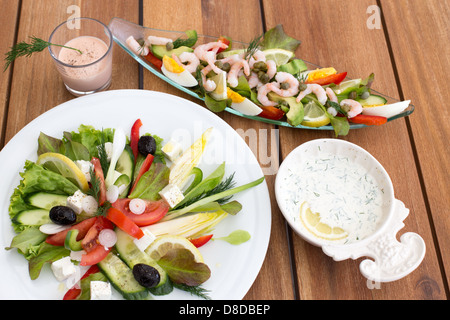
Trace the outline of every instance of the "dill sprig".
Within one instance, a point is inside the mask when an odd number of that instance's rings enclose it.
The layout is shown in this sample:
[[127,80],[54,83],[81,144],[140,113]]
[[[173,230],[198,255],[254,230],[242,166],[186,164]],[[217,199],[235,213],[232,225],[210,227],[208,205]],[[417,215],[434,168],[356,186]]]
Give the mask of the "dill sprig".
[[[234,176],[235,172],[228,177],[224,180],[219,183],[216,187],[211,190],[192,198],[177,209],[180,209],[188,206],[202,199],[210,196],[216,194],[220,193],[227,190],[231,189],[235,186],[236,182],[234,180]],[[228,196],[230,197],[225,197],[216,201],[218,202],[216,203],[223,204],[229,201],[232,197],[233,196]]]
[[12,62],[19,57],[23,56],[28,57],[34,53],[43,51],[46,48],[52,45],[62,47],[69,49],[75,50],[82,54],[82,52],[78,49],[57,44],[54,44],[41,39],[34,36],[30,36],[32,42],[28,43],[23,41],[16,44],[15,46],[11,47],[11,50],[5,54],[6,54],[4,71],[6,71]]
[[108,171],[109,167],[108,158],[105,146],[105,134],[102,128],[100,145],[97,146],[98,151],[98,155],[99,159],[102,169],[103,173],[109,172]]
[[255,54],[259,47],[263,36],[262,34],[251,41],[245,51],[244,58],[244,59],[248,60]]
[[173,285],[174,287],[187,292],[193,295],[197,296],[206,300],[210,300],[211,298],[206,294],[210,291],[205,289],[200,286],[189,286],[184,284],[178,283],[173,283]]
[[91,188],[88,190],[87,195],[90,195],[94,197],[97,201],[99,200],[99,196],[101,185],[100,179],[99,179],[95,173],[93,168],[91,167],[89,170]]

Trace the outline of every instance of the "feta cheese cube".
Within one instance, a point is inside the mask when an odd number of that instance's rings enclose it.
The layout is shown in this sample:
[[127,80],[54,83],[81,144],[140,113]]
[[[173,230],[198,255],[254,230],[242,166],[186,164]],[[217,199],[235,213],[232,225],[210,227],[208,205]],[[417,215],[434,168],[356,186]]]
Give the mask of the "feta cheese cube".
[[55,261],[51,264],[51,268],[54,274],[58,281],[60,281],[60,282],[65,280],[76,273],[76,269],[74,264],[71,260],[70,257],[65,257]]
[[169,205],[172,209],[174,207],[184,199],[184,196],[181,190],[176,185],[172,184],[168,184],[167,186],[162,189],[159,193],[159,194]]
[[161,150],[166,158],[173,162],[177,158],[179,157],[182,152],[182,145],[173,139],[170,139],[162,148]]
[[111,298],[112,291],[111,290],[111,286],[109,282],[101,281],[91,281],[90,284],[90,299],[93,300],[110,300]]
[[139,239],[134,239],[133,241],[140,251],[144,252],[147,248],[156,238],[156,236],[148,230],[144,229],[141,230],[144,232],[144,236]]
[[75,162],[78,168],[82,171],[88,182],[90,182],[91,176],[90,178],[90,173],[91,167],[93,171],[93,165],[91,162],[83,160],[77,160]]
[[74,213],[80,214],[83,210],[83,199],[88,195],[86,195],[79,190],[77,190],[74,194],[74,195],[67,198],[67,206],[71,208],[76,212]]

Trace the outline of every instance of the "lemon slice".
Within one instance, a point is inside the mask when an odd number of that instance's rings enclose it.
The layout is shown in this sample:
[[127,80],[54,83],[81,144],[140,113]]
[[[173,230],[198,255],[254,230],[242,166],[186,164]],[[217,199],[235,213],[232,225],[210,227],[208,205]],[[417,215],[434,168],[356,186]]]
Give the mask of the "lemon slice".
[[279,66],[286,64],[293,56],[294,58],[294,53],[290,51],[282,49],[268,49],[263,51],[267,60],[271,60],[275,61],[276,65]]
[[313,213],[310,208],[307,202],[305,200],[300,207],[300,219],[304,227],[311,233],[315,236],[322,239],[334,241],[338,240],[342,240],[348,236],[347,232],[341,228],[337,227],[332,227],[322,222],[321,223],[321,218],[319,213]]
[[186,249],[190,251],[194,256],[196,262],[204,262],[203,256],[197,248],[186,238],[181,236],[171,235],[163,235],[154,240],[152,243],[145,251],[151,258],[157,261],[166,254],[169,250],[174,249]]
[[227,99],[227,87],[226,72],[222,72],[212,77],[211,80],[215,82],[216,86],[216,89],[209,94],[216,100],[222,100]]
[[172,164],[170,168],[169,183],[178,186],[179,189],[183,189],[184,186],[188,178],[193,167],[195,167],[199,162],[204,150],[207,143],[208,142],[213,128],[209,128],[203,133],[201,137],[196,140],[191,146],[191,147],[184,151]]
[[71,181],[78,185],[81,190],[85,192],[89,189],[89,185],[87,180],[84,174],[73,161],[69,158],[61,154],[57,153],[45,153],[39,156],[36,163],[40,165],[44,166],[53,171],[60,174]]
[[220,53],[224,56],[222,57],[227,57],[231,56],[235,54],[241,54],[245,52],[245,49],[234,49],[236,50],[223,51]]
[[305,126],[312,127],[320,127],[326,125],[330,123],[330,120],[326,113],[320,106],[313,102],[309,102],[311,103],[307,103],[304,107],[304,118],[302,123],[301,124]]

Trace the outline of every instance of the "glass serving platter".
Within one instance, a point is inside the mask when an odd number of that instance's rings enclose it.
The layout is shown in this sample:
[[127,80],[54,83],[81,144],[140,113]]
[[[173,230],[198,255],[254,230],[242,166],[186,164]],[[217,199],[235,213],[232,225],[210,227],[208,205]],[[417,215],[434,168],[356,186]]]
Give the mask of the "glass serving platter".
[[[143,57],[135,54],[126,44],[126,40],[130,35],[137,39],[142,39],[151,35],[173,39],[185,37],[185,32],[179,31],[170,31],[144,27],[120,18],[114,17],[110,22],[108,27],[112,33],[114,41],[133,58],[145,68],[161,79],[178,89],[204,102],[204,98],[200,96],[194,91],[182,86],[168,78]],[[255,116],[251,116],[245,115],[231,108],[227,107],[225,111],[241,117],[281,126],[313,130],[333,130],[332,125],[327,125],[319,127],[311,127],[300,125],[296,126],[292,126],[284,120],[273,120]],[[414,107],[411,103],[409,107],[399,114],[395,116],[388,118],[388,122],[410,115],[414,111]],[[203,35],[198,35],[198,40],[196,45],[207,43],[213,41],[217,41],[218,37]],[[372,89],[371,93],[379,95],[387,99],[387,104],[399,102],[399,100],[385,95]],[[244,42],[237,41],[233,39],[232,43],[233,49],[240,49],[247,48],[248,44]],[[313,70],[321,67],[315,64],[306,61],[302,59],[306,64],[309,70]],[[350,129],[355,129],[367,127],[365,124],[354,124],[350,123]]]

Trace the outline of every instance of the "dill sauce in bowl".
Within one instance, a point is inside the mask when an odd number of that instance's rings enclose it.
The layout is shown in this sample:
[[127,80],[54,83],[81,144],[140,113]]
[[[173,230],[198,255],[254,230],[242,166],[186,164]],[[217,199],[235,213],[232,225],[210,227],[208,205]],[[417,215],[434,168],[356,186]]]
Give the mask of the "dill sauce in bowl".
[[399,243],[394,236],[404,226],[402,222],[409,213],[401,201],[395,199],[393,186],[389,176],[381,164],[369,153],[360,147],[345,140],[333,139],[318,139],[304,143],[292,151],[282,163],[276,177],[275,188],[276,199],[282,213],[293,230],[305,240],[314,245],[321,247],[323,251],[337,261],[350,258],[355,259],[365,255],[373,259],[364,260],[360,265],[360,270],[368,279],[387,282],[399,279],[415,269],[422,261],[425,251],[425,246],[421,237],[413,233],[408,233]]

